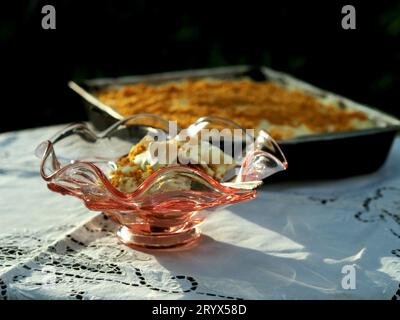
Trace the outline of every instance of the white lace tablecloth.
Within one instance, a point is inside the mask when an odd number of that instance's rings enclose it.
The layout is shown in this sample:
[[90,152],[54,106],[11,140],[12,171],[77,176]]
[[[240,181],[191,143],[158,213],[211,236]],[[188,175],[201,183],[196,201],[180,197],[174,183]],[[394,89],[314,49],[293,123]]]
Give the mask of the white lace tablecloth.
[[[80,200],[50,192],[38,174],[39,160],[34,157],[33,150],[38,143],[54,134],[60,126],[0,134],[0,299],[254,299],[400,299],[400,139],[397,139],[388,160],[382,169],[372,174],[343,180],[308,183],[277,183],[263,187],[254,201],[231,206],[227,209],[213,213],[202,226],[203,236],[199,244],[192,249],[178,252],[147,253],[136,251],[118,243],[114,233],[115,226],[100,214],[87,211]],[[342,281],[346,274],[342,273],[342,267],[354,266],[355,288],[342,287]]]

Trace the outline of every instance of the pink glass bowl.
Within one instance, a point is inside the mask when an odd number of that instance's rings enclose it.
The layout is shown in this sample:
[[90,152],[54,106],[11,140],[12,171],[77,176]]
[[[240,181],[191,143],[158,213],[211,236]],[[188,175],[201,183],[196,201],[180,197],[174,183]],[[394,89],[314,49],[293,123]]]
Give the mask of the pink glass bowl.
[[[116,235],[127,246],[163,249],[182,247],[192,243],[200,237],[199,225],[206,217],[208,212],[232,204],[256,198],[255,186],[268,176],[287,168],[287,163],[283,154],[274,140],[262,130],[257,137],[250,137],[254,143],[250,152],[247,144],[237,159],[238,165],[236,172],[229,181],[234,183],[219,183],[202,171],[191,167],[179,165],[159,169],[150,176],[132,193],[121,192],[110,183],[107,177],[118,159],[129,152],[130,148],[149,132],[159,131],[165,133],[166,139],[170,139],[168,121],[154,115],[146,114],[139,114],[120,121],[101,133],[96,133],[83,123],[71,124],[50,139],[41,143],[36,150],[36,155],[41,159],[40,172],[50,190],[82,199],[86,207],[91,210],[103,212],[121,226]],[[204,128],[220,127],[243,130],[236,124],[226,119],[214,117],[207,117],[199,119],[187,129],[192,135],[196,135]],[[177,178],[189,180],[190,188],[183,190],[171,186],[170,181]]]

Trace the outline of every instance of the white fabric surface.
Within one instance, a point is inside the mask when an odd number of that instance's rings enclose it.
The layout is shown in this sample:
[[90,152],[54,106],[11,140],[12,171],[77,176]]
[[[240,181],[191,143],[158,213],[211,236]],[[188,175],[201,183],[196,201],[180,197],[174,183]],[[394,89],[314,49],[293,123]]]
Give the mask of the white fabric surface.
[[[233,299],[391,299],[400,298],[399,284],[400,278],[400,139],[397,139],[388,160],[382,169],[372,174],[338,181],[283,183],[268,184],[259,191],[257,199],[212,213],[202,227],[203,237],[197,246],[180,252],[145,253],[128,248],[118,243],[113,231],[116,227],[100,214],[88,211],[79,200],[51,192],[38,175],[39,161],[33,154],[34,148],[43,140],[53,135],[60,126],[0,134],[0,299]],[[354,265],[356,270],[356,290],[342,289],[343,265]]]

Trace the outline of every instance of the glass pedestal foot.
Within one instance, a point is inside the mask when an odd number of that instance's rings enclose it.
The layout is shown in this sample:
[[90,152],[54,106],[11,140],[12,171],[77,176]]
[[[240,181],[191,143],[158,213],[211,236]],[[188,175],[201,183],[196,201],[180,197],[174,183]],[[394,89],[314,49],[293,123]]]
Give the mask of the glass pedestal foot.
[[170,233],[151,233],[147,234],[143,233],[136,233],[129,228],[125,226],[121,226],[116,234],[121,242],[126,245],[133,248],[162,249],[181,249],[185,247],[190,246],[196,242],[199,238],[201,234],[198,228],[195,227],[191,229],[182,232]]

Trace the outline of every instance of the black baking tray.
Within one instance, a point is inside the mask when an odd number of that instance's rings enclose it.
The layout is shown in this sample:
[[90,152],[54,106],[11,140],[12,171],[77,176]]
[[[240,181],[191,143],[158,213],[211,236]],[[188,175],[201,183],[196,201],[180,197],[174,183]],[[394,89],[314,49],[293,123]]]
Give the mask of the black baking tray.
[[231,79],[247,77],[255,81],[271,81],[276,82],[283,86],[300,90],[319,99],[332,101],[341,107],[363,111],[376,123],[376,127],[351,131],[316,135],[301,136],[291,139],[278,141],[286,157],[289,165],[289,169],[276,175],[273,180],[316,179],[322,179],[341,178],[374,172],[381,167],[387,158],[395,137],[400,129],[400,121],[394,117],[370,107],[365,106],[340,96],[313,86],[284,73],[275,71],[265,67],[243,66],[234,66],[219,68],[181,71],[139,76],[95,79],[83,81],[79,83],[69,81],[69,86],[82,97],[89,120],[97,130],[103,130],[123,117],[110,107],[101,103],[95,96],[97,91],[111,86],[116,87],[128,84],[141,83],[159,84],[171,81],[209,77],[221,79]]

